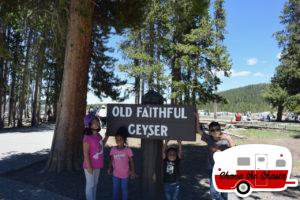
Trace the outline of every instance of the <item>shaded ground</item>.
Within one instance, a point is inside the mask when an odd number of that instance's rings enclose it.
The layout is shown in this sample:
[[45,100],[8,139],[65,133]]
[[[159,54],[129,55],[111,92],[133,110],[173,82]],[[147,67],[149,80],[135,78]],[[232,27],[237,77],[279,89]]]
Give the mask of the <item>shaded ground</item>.
[[[0,174],[4,178],[23,183],[74,199],[84,199],[84,185],[85,183],[83,171],[75,172],[64,172],[60,174],[50,173],[39,173],[45,165],[45,160],[21,169],[14,170],[4,174]],[[209,185],[206,167],[206,160],[207,150],[205,144],[201,142],[199,136],[197,136],[197,142],[184,142],[184,159],[181,168],[182,174],[180,199],[188,200],[201,199],[209,199],[208,190]],[[296,139],[298,135],[285,135],[279,137],[275,134],[271,138],[267,133],[264,137],[250,136],[242,132],[240,135],[246,135],[247,139],[242,139],[235,137],[236,142],[240,144],[247,143],[265,143],[281,145],[289,148],[292,152],[295,165],[293,175],[300,181],[300,170],[298,170],[300,158],[300,139]],[[300,187],[295,188],[290,188],[285,191],[276,193],[266,192],[253,193],[250,197],[246,198],[250,200],[255,199],[274,199],[278,200],[285,199],[300,199]],[[106,156],[105,161],[106,165],[101,174],[100,178],[100,182],[98,190],[98,199],[111,199],[112,184],[111,177],[106,173],[107,169],[108,157]],[[137,172],[140,176],[140,155],[139,150],[140,144],[140,140],[134,139],[129,139],[129,146],[131,146],[134,152],[134,156],[136,163]],[[140,179],[138,178],[129,182],[129,195],[131,200],[141,199],[138,192],[140,188]],[[12,154],[11,156],[7,156],[4,160],[0,161],[0,167],[8,163],[13,163],[25,159],[31,160],[30,154],[25,154],[17,156]],[[108,144],[110,146],[114,145],[114,138],[110,138]],[[240,199],[234,194],[229,194],[230,199]],[[42,154],[36,153],[34,157],[45,157],[45,152]],[[108,155],[109,147],[105,148],[105,156]],[[0,200],[1,198],[1,187],[0,189]]]
[[[83,171],[70,173],[71,172],[64,172],[60,174],[50,173],[38,173],[44,168],[46,161],[40,162],[20,170],[10,172],[3,175],[3,177],[26,183],[27,184],[33,185],[43,189],[75,199],[84,199],[84,187],[85,181]],[[197,146],[187,145],[185,148],[185,161],[182,162],[182,175],[183,173],[182,182],[181,199],[195,199],[195,196],[205,200],[205,198],[208,186],[203,186],[204,182],[203,178],[207,178],[206,171],[202,166],[206,160],[205,153],[206,149],[202,146]],[[111,177],[107,173],[107,164],[101,173],[100,182],[98,189],[98,199],[111,199],[112,184]],[[129,193],[130,199],[141,199],[138,192],[140,187],[140,178],[138,178],[129,182]],[[132,148],[135,156],[135,161],[140,160],[139,148]],[[140,174],[140,170],[139,162],[136,162],[137,166],[137,173]],[[105,148],[105,155],[108,155],[109,148]],[[194,160],[195,165],[190,164],[189,160]],[[105,163],[108,163],[108,157],[105,158]]]

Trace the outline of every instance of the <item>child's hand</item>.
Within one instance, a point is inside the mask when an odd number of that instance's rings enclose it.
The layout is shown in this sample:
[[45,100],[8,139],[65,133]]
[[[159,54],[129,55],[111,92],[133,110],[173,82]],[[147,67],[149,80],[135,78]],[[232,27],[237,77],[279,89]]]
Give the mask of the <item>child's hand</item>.
[[136,173],[134,172],[136,171],[130,171],[130,178],[133,179],[137,178],[138,177]]
[[169,140],[167,138],[165,141],[166,146],[168,144]]
[[92,175],[93,173],[93,169],[91,168],[87,168],[88,173]]
[[180,144],[183,142],[181,140],[177,140],[177,143]]
[[220,139],[225,140],[227,140],[229,136],[226,134],[222,133],[220,137]]

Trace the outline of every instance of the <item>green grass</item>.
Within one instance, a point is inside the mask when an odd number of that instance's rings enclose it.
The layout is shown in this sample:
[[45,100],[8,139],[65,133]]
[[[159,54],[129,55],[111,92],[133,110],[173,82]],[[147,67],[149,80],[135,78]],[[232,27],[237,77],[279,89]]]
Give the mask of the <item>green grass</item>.
[[259,138],[263,139],[272,138],[299,138],[300,136],[300,132],[296,131],[292,131],[274,130],[268,130],[250,129],[244,129],[242,130],[230,130],[233,134],[241,136],[244,136],[248,138]]

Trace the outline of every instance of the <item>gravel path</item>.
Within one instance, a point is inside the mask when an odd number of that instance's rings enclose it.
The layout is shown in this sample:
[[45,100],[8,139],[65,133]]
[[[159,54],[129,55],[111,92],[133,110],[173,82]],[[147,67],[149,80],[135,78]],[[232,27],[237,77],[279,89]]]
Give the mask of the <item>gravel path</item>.
[[28,153],[34,153],[43,150],[50,149],[52,140],[54,127],[55,126],[51,125],[49,127],[41,128],[24,128],[19,130],[15,129],[16,132],[11,132],[11,130],[7,130],[4,132],[5,130],[2,130],[0,136],[0,160],[2,160],[14,155]]

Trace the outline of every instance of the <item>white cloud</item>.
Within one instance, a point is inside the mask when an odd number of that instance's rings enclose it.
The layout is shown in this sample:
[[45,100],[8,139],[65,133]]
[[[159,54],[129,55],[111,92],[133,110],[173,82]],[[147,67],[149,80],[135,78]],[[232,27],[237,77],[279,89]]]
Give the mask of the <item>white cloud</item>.
[[250,76],[251,74],[251,72],[249,71],[236,71],[232,69],[231,72],[231,77],[241,77]]
[[266,77],[267,75],[263,73],[259,72],[255,73],[254,72],[253,76],[258,77]]
[[258,64],[257,63],[257,58],[251,58],[247,60],[247,64],[251,66],[254,65]]
[[281,53],[278,53],[276,57],[278,58],[276,59],[280,59],[282,55]]

